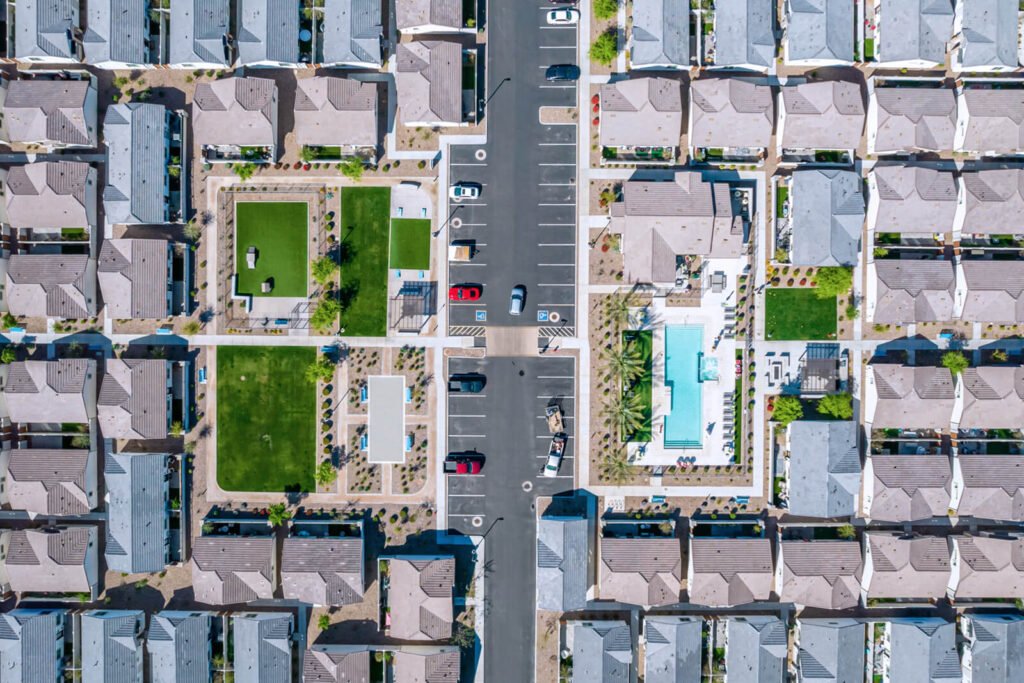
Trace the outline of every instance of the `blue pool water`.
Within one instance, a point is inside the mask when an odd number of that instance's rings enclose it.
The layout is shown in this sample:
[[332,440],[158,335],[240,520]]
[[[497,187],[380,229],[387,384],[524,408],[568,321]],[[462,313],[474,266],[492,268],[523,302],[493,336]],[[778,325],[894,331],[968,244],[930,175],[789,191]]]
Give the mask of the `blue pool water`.
[[702,444],[702,390],[699,379],[703,329],[699,326],[677,325],[665,327],[665,385],[671,387],[672,393],[670,412],[665,418],[664,445],[669,448],[699,448]]

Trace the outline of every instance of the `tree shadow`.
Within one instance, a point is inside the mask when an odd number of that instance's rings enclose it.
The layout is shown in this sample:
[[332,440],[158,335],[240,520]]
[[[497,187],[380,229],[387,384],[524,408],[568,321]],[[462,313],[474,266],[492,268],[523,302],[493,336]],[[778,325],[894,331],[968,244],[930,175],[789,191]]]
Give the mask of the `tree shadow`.
[[347,311],[352,305],[358,296],[360,288],[359,280],[347,280],[338,291],[338,297],[339,303],[343,312]]

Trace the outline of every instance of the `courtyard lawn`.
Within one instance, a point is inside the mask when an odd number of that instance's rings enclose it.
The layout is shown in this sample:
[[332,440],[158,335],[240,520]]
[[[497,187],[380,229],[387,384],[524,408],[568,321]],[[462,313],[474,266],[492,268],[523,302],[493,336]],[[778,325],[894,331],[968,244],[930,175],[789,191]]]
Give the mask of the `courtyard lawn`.
[[220,488],[229,491],[302,492],[315,490],[316,437],[318,409],[316,387],[305,379],[306,368],[317,356],[313,347],[218,347],[216,368],[217,412],[217,478]]
[[391,226],[390,269],[425,270],[429,269],[430,261],[431,223],[430,219],[392,219]]
[[623,350],[635,350],[644,360],[644,373],[624,393],[635,393],[640,396],[643,413],[643,418],[641,426],[631,434],[624,435],[624,441],[648,442],[652,440],[652,424],[653,406],[652,399],[653,377],[653,333],[649,330],[642,331],[629,331],[623,332]]
[[343,187],[341,194],[340,234],[341,246],[341,325],[346,336],[385,336],[387,321],[387,289],[390,219],[390,187]]
[[770,340],[818,340],[835,339],[837,330],[837,305],[835,296],[824,299],[818,298],[813,288],[779,288],[766,291],[765,327],[766,338]]
[[[239,293],[259,296],[306,298],[308,291],[307,275],[308,267],[308,205],[304,202],[267,202],[237,201],[236,206],[236,266]],[[246,255],[250,245],[257,248],[256,268],[247,268]],[[261,293],[261,284],[268,279],[273,283],[272,292]]]

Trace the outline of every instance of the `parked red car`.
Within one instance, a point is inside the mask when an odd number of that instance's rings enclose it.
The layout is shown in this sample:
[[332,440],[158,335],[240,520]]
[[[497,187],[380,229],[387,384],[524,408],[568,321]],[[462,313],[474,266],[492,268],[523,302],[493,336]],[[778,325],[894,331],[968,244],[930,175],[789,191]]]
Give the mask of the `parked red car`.
[[449,455],[444,464],[444,471],[448,474],[473,475],[481,473],[483,464],[483,460],[480,456]]
[[449,290],[449,301],[476,301],[480,299],[481,295],[481,287],[474,285],[452,285]]

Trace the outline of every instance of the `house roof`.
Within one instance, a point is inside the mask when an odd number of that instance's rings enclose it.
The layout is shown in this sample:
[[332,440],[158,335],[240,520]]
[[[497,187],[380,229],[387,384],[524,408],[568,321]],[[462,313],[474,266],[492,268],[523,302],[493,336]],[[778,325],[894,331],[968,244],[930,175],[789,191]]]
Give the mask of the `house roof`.
[[588,523],[586,518],[542,516],[537,524],[537,609],[564,612],[584,609],[587,600],[589,551]]
[[1024,321],[1024,262],[1012,260],[962,260],[960,264],[967,290],[961,318],[966,321],[1015,323]]
[[15,592],[46,593],[91,592],[91,582],[97,569],[96,543],[97,529],[94,525],[43,529],[12,530],[5,564],[12,588]]
[[789,424],[790,457],[789,476],[789,510],[792,515],[819,517],[835,517],[856,514],[856,499],[860,491],[861,468],[858,444],[858,424],[852,421],[810,421],[800,420]]
[[822,60],[852,62],[854,57],[855,14],[853,4],[842,0],[799,0],[786,4],[787,12],[787,25],[788,57],[790,61],[807,60]]
[[956,644],[956,625],[939,618],[905,618],[892,620],[890,627],[890,680],[929,683],[957,683],[962,680],[962,670]]
[[262,612],[234,614],[232,620],[234,639],[234,660],[235,682],[240,683],[290,683],[292,679],[292,643],[293,617],[291,613]]
[[1024,536],[955,535],[950,538],[959,556],[959,580],[955,592],[955,599],[977,599],[1024,598]]
[[958,516],[997,520],[1024,521],[1024,456],[1002,455],[960,455],[956,458],[963,480],[963,490],[957,510]]
[[795,171],[792,175],[790,194],[792,207],[791,220],[793,235],[792,263],[799,266],[851,266],[858,262],[861,236],[865,213],[865,203],[862,180],[858,172],[836,169],[808,169]]
[[88,255],[83,254],[13,254],[9,260],[6,279],[9,311],[18,316],[67,318],[72,319],[88,317],[96,308],[91,293],[94,283],[90,281],[95,277]]
[[169,64],[203,63],[229,66],[226,58],[225,42],[230,30],[230,0],[176,0],[170,6],[170,17]]
[[396,87],[400,121],[404,123],[457,123],[462,121],[462,96],[461,45],[455,41],[438,40],[398,43],[396,50]]
[[875,382],[878,403],[872,425],[877,428],[932,428],[938,430],[948,429],[954,402],[955,391],[953,378],[948,369],[942,367],[889,364],[871,364],[871,368]]
[[29,80],[19,79],[8,82],[4,108],[3,127],[10,141],[24,143],[46,142],[57,144],[84,146],[96,146],[97,132],[94,128],[96,119],[96,97],[88,98],[92,87],[89,80]]
[[689,599],[691,603],[713,606],[739,605],[768,599],[772,587],[773,567],[771,541],[766,538],[739,539],[735,538],[693,537],[690,541],[690,562],[694,573],[689,578]]
[[62,161],[58,162],[38,162],[9,167],[6,175],[4,199],[7,224],[17,228],[41,228],[90,227],[94,220],[93,210],[88,207],[96,194],[96,171],[86,163]]
[[238,34],[236,38],[238,64],[242,66],[262,62],[275,62],[287,64],[299,63],[299,15],[293,2],[286,0],[238,0],[237,11]]
[[945,537],[930,536],[906,536],[899,532],[867,532],[865,536],[871,567],[871,578],[866,588],[868,598],[879,599],[941,598],[945,594],[950,572],[950,557]]
[[127,359],[109,358],[106,363],[105,373],[102,379],[97,406],[101,431],[106,438],[134,439],[165,439],[168,433],[167,382],[167,361],[159,359]]
[[88,406],[89,398],[86,394],[90,388],[90,380],[96,376],[96,361],[91,359],[59,359],[50,361],[23,361],[10,364],[4,394],[11,420],[16,423],[49,422],[88,423],[90,418]]
[[728,148],[768,148],[774,124],[774,100],[771,89],[768,85],[750,79],[730,78],[702,78],[692,82],[690,88],[691,109],[692,119],[689,132],[689,143],[691,147]]
[[781,87],[782,107],[786,117],[785,124],[782,128],[782,147],[790,149],[833,149],[844,150],[855,149],[859,146],[865,119],[864,104],[859,84],[853,82],[839,81],[819,81]]
[[370,659],[371,655],[368,645],[315,645],[304,652],[302,671],[303,675],[303,683],[368,683],[370,679]]
[[876,279],[877,299],[873,322],[886,323],[943,322],[953,320],[955,284],[955,267],[951,261],[940,259],[931,260],[913,259],[879,259],[874,262]]
[[1024,145],[1024,89],[1018,88],[997,89],[989,87],[965,87],[961,95],[967,115],[966,127],[962,150],[970,152],[1005,154],[1017,154]]
[[571,621],[567,627],[572,630],[573,683],[626,683],[629,679],[633,655],[632,638],[629,624],[623,621]]
[[726,670],[740,681],[755,681],[759,683],[782,683],[788,648],[788,628],[778,617],[759,615],[727,618],[727,627]]
[[[381,0],[326,0],[324,10],[323,41],[324,63],[364,64],[381,65],[382,14]],[[445,3],[458,6],[461,13],[461,3],[450,0],[443,0]],[[402,7],[405,3],[399,2],[396,9]]]
[[644,683],[700,683],[701,677],[703,621],[700,617],[664,616],[655,615],[644,618],[645,651],[644,656]]
[[207,612],[162,610],[151,615],[146,645],[150,662],[149,672],[151,683],[206,683],[212,665],[209,644],[214,614]]
[[437,27],[453,30],[461,30],[463,26],[463,6],[460,0],[402,0],[396,3],[395,10],[396,25],[399,31],[427,27]]
[[803,683],[809,681],[839,683],[863,679],[865,664],[865,624],[853,619],[841,618],[837,619],[800,619],[798,623],[799,631],[799,647],[796,657],[797,681]]
[[149,62],[146,42],[149,37],[147,30],[147,4],[136,0],[93,0],[87,3],[87,14],[86,27],[82,35],[85,62],[94,65],[109,62],[119,62],[129,64],[144,64]]
[[883,17],[879,25],[878,46],[877,54],[882,62],[898,62],[916,60],[940,64],[944,63],[947,43],[952,38],[953,18],[953,0],[881,0],[880,12]]
[[874,493],[869,515],[874,519],[897,522],[913,521],[935,517],[945,517],[949,509],[952,472],[948,457],[944,455],[872,455],[871,459],[873,475],[872,489]]
[[358,537],[338,538],[288,537],[283,542],[281,562],[281,577],[285,598],[298,600],[316,605],[341,606],[361,602],[364,594],[363,553],[363,539]]
[[106,224],[158,224],[166,221],[168,199],[165,195],[168,157],[168,110],[162,105],[141,103],[114,104],[106,110],[103,127],[103,135],[107,149],[106,180],[103,195]]
[[679,147],[683,126],[683,106],[682,87],[679,81],[663,78],[636,78],[602,85],[599,90],[601,111],[600,138],[601,145],[610,147],[629,146]]
[[875,182],[878,211],[875,221],[875,231],[912,234],[952,233],[958,202],[958,181],[953,171],[943,171],[923,166],[891,164],[875,165],[871,173]]
[[276,145],[277,87],[272,79],[249,77],[233,77],[197,84],[192,109],[192,128],[197,143],[201,145]]
[[875,149],[878,153],[912,151],[940,151],[953,150],[957,110],[955,92],[952,88],[938,87],[918,87],[876,86],[874,92],[877,114]]
[[453,588],[455,568],[454,557],[443,557],[427,557],[391,558],[390,563],[390,583],[388,603],[391,607],[390,637],[402,640],[438,640],[450,637],[452,631],[453,611]]
[[0,671],[4,671],[5,679],[17,683],[33,681],[56,681],[59,673],[57,658],[53,656],[57,649],[57,631],[64,624],[65,610],[44,609],[15,609],[0,615]]
[[971,667],[974,677],[992,683],[1012,683],[1024,679],[1024,617],[1019,614],[992,614],[972,613],[963,615],[962,619],[969,620],[973,630],[973,637],[970,641]]
[[1024,367],[996,366],[967,367],[960,375],[964,388],[964,400],[963,411],[959,424],[959,429],[986,429],[1015,428],[1019,426],[1021,415],[1024,415]]
[[769,67],[775,59],[775,40],[773,28],[774,3],[770,0],[745,0],[721,3],[715,7],[715,53],[714,62],[716,66],[736,66],[747,65],[755,67]]
[[600,595],[602,599],[612,599],[624,603],[645,606],[676,604],[680,601],[682,566],[681,541],[677,538],[656,538],[652,537],[618,538],[606,537],[600,541],[601,558],[599,576]]
[[108,520],[104,553],[109,570],[129,573],[148,573],[163,571],[167,564],[167,548],[165,539],[169,525],[167,509],[168,502],[165,481],[168,471],[166,453],[107,453],[104,459],[104,482],[106,487]]
[[451,646],[424,647],[402,648],[394,653],[393,666],[393,683],[458,683],[460,672],[460,655],[457,647]]
[[782,602],[792,602],[803,606],[837,610],[854,608],[859,602],[862,565],[860,544],[854,541],[809,541],[781,541],[781,553],[783,561],[783,584],[779,592]]
[[669,66],[690,67],[689,47],[690,41],[689,8],[688,3],[671,0],[634,0],[632,16],[633,20],[630,60],[634,67],[653,66]]
[[248,602],[258,599],[272,599],[276,581],[274,567],[275,539],[271,537],[200,537],[194,540],[191,562],[193,583],[196,601],[212,605],[226,605]]
[[[63,516],[85,514],[95,506],[96,492],[95,454],[86,449],[55,449],[17,448],[11,450],[7,473],[6,489],[11,508],[37,514]],[[90,473],[90,462],[94,467]]]
[[[376,83],[343,78],[325,77],[315,77],[296,81],[294,113],[294,132],[296,143],[302,145],[377,146],[379,138],[377,110],[378,88]],[[343,117],[347,125],[337,126],[339,117]]]
[[168,241],[152,239],[110,239],[103,242],[98,261],[97,276],[100,289],[109,316],[116,319],[150,319],[167,317],[169,308],[168,300],[169,290]]
[[17,58],[40,57],[63,58],[70,62],[77,61],[76,51],[72,44],[71,33],[80,26],[79,5],[78,0],[16,0],[16,14],[14,54]]
[[963,19],[960,61],[964,68],[997,66],[1013,68],[1018,68],[1018,38],[1017,31],[1019,3],[1012,0],[972,0],[962,4]]
[[1004,168],[976,171],[963,171],[962,177],[966,193],[966,212],[962,229],[963,234],[997,234],[1004,233],[1008,224],[1017,224],[1024,221],[1024,169],[1014,168]]
[[95,610],[86,612],[81,616],[81,627],[82,679],[84,683],[106,683],[141,680],[143,673],[143,632],[145,628],[145,613],[141,611],[115,610]]

